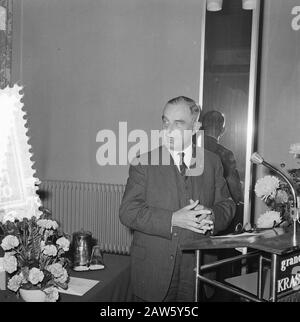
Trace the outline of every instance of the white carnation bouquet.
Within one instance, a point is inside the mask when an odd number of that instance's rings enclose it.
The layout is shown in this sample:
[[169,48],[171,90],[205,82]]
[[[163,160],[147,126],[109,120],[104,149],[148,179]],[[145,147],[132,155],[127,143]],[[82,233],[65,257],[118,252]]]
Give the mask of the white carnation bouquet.
[[59,231],[57,222],[42,215],[41,217],[24,218],[23,220],[6,221],[5,223],[0,223],[0,245],[4,252],[3,263],[4,268],[9,276],[7,287],[12,291],[18,293],[20,289],[35,289],[42,290],[46,295],[46,301],[53,302],[59,299],[58,287],[65,289],[68,287],[69,276],[68,271],[69,261],[65,255],[69,249],[70,241],[64,234]]
[[[271,228],[283,224],[287,225],[291,223],[291,219],[290,214],[293,197],[290,189],[286,183],[280,180],[275,176],[271,175],[267,175],[262,178],[258,179],[255,186],[255,195],[263,200],[268,208],[268,210],[258,218],[257,224],[257,228]],[[297,194],[300,195],[300,168],[296,168],[287,170],[293,183]],[[295,143],[290,145],[289,153],[294,155],[294,157],[300,165],[300,143]],[[285,163],[280,166],[285,167]]]
[[257,197],[261,198],[264,202],[268,208],[268,210],[258,218],[257,224],[257,228],[270,228],[278,226],[288,221],[292,198],[292,196],[288,186],[283,182],[279,180],[276,176],[267,175],[262,178],[258,179],[255,186],[255,192]]

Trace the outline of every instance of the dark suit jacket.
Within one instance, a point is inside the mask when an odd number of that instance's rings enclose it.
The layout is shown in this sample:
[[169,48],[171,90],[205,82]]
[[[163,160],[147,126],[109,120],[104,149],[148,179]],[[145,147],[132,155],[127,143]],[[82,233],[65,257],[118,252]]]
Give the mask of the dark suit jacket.
[[[175,262],[174,258],[181,243],[187,240],[203,238],[203,235],[174,226],[171,234],[171,221],[173,212],[187,205],[188,201],[182,197],[184,193],[179,189],[178,180],[182,179],[176,165],[140,165],[130,166],[129,176],[120,209],[120,221],[133,230],[133,240],[131,248],[131,275],[134,294],[139,297],[149,301],[162,301],[168,291]],[[191,182],[193,186],[193,200],[199,200],[202,205],[213,209],[215,218],[214,233],[218,233],[226,228],[232,220],[235,210],[235,205],[230,196],[223,175],[223,170],[221,162],[218,156],[205,150],[204,159],[204,171],[202,175],[191,177]],[[160,147],[154,153],[161,153],[164,147]]]
[[224,170],[224,176],[226,180],[230,193],[233,199],[237,203],[243,200],[243,193],[240,180],[240,177],[236,167],[236,161],[232,151],[229,150],[217,142],[215,138],[205,135],[204,138],[204,145],[205,149],[215,153],[220,157]]

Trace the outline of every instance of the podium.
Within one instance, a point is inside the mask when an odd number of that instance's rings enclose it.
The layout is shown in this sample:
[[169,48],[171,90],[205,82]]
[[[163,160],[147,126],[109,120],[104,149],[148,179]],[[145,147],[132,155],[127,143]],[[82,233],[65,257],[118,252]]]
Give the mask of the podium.
[[[251,301],[260,302],[268,301],[273,302],[284,300],[289,296],[295,300],[300,300],[300,233],[297,233],[296,240],[293,240],[293,232],[280,228],[275,228],[260,231],[253,234],[245,234],[226,236],[217,236],[205,237],[199,240],[187,242],[181,246],[182,251],[195,251],[196,266],[195,269],[195,302],[199,302],[199,294],[201,283],[205,283],[232,293]],[[243,275],[236,277],[236,281],[232,278],[221,282],[204,277],[203,273],[226,264],[250,258],[256,258],[258,262],[258,270],[256,280],[257,283],[256,294],[253,294],[253,286],[252,291],[238,287],[242,284]],[[229,248],[247,248],[247,253],[211,263],[202,265],[202,252],[219,249],[227,249]],[[264,296],[265,273],[266,265],[269,267],[268,282],[270,288],[267,299]],[[245,276],[245,280],[250,276]],[[251,279],[252,283],[255,279]]]

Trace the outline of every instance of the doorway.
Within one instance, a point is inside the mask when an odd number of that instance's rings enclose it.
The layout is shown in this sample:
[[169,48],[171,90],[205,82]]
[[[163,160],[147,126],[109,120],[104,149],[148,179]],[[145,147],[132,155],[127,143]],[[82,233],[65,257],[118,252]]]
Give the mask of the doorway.
[[[219,143],[233,152],[239,174],[244,197],[239,206],[238,217],[238,222],[251,222],[251,216],[250,212],[252,171],[250,156],[253,151],[254,131],[256,70],[257,66],[259,21],[260,1],[253,1],[255,7],[250,10],[244,9],[243,0],[222,0],[221,5],[221,10],[215,11],[206,10],[205,21],[205,32],[203,63],[202,88],[199,95],[203,113],[212,110],[217,110],[224,114],[226,125],[224,134],[220,139]],[[207,0],[207,9],[208,7],[209,0]]]

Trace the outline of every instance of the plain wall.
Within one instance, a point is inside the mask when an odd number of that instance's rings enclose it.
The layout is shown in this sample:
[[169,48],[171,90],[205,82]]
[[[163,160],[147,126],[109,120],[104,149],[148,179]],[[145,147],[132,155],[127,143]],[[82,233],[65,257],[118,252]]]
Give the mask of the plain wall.
[[[128,167],[100,167],[96,161],[96,152],[100,145],[96,140],[97,131],[105,128],[117,130],[119,121],[128,121],[129,130],[135,128],[149,130],[160,126],[161,110],[164,103],[173,96],[186,95],[198,100],[200,57],[202,1],[158,0],[84,0],[14,0],[13,59],[13,82],[24,84],[25,108],[28,112],[31,138],[38,178],[95,182],[126,183]],[[296,0],[265,0],[261,81],[259,109],[259,120],[257,126],[258,150],[266,160],[278,167],[284,161],[289,169],[298,166],[292,156],[288,152],[290,144],[300,141],[300,31],[294,31],[291,27],[291,9],[300,3]],[[254,197],[256,216],[264,210],[264,204]],[[265,174],[266,169],[258,167],[257,179]]]
[[[297,17],[291,14],[292,8],[300,5],[299,1],[295,0],[265,0],[264,18],[263,30],[262,65],[258,127],[258,151],[264,158],[268,162],[281,169],[280,164],[285,163],[286,169],[299,167],[292,154],[289,154],[289,148],[292,143],[300,142],[300,30],[296,31],[292,29],[291,25],[292,19]],[[256,216],[264,212],[266,208],[263,203],[257,198],[255,198],[256,208],[255,212]],[[256,180],[268,173],[267,169],[263,167],[258,167]]]
[[152,129],[160,129],[162,108],[169,98],[184,94],[198,101],[199,89],[201,30],[203,1],[195,0],[65,0],[14,0],[13,81],[24,86],[24,102],[28,115],[31,139],[38,177],[42,179],[65,180],[91,182],[125,183],[128,173],[128,166],[98,166],[96,159],[96,153],[101,144],[96,142],[97,132],[103,129],[112,129],[118,136],[118,121],[128,121],[128,129],[142,129],[148,132]]

